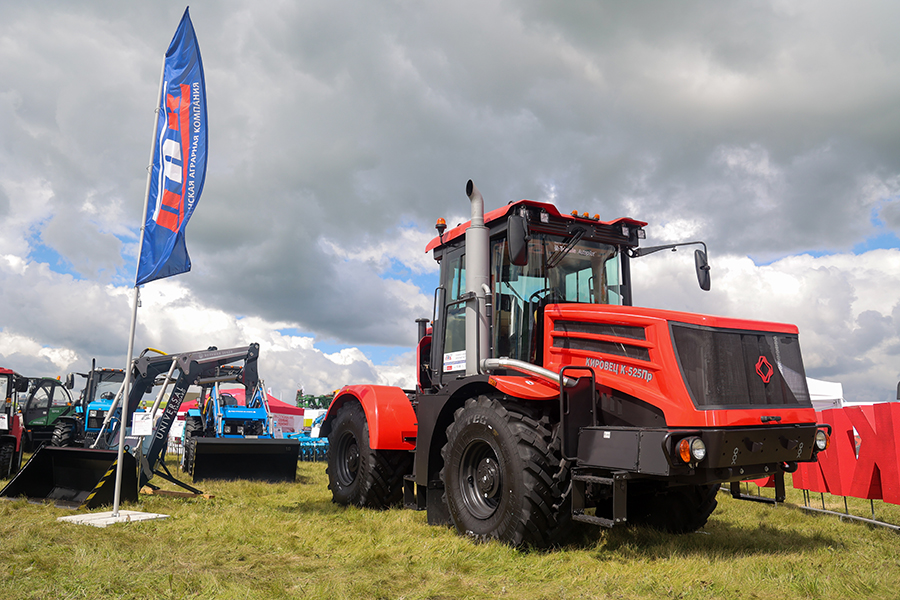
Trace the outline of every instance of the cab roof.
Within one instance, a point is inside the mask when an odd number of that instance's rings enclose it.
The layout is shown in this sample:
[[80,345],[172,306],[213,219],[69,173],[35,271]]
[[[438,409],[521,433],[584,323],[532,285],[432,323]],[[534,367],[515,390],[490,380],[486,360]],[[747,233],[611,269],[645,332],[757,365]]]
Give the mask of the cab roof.
[[[555,205],[547,203],[524,199],[484,213],[484,221],[486,226],[490,226],[491,222],[501,219],[511,214],[518,208],[523,206],[545,210],[553,218],[563,221],[580,222],[598,225],[614,226],[624,224],[640,227],[646,226],[647,223],[626,217],[616,219],[612,221],[603,221],[560,213]],[[445,232],[444,236],[438,236],[432,239],[426,247],[425,252],[429,252],[458,238],[463,236],[471,221],[467,221]]]

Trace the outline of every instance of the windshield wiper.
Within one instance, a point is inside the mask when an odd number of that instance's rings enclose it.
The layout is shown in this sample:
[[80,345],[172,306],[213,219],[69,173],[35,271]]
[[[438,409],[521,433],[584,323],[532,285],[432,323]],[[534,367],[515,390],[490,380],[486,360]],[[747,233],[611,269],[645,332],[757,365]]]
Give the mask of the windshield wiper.
[[557,266],[582,238],[588,232],[584,227],[577,225],[570,225],[567,233],[571,234],[564,247],[559,249],[548,258],[546,265],[549,268],[553,268]]

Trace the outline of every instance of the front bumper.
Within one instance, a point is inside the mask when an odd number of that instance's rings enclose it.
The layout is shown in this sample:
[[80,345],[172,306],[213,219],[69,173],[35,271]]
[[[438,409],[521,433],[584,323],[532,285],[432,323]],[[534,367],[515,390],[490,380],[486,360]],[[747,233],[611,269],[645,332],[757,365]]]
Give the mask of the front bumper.
[[[755,427],[682,429],[676,428],[585,427],[580,430],[578,440],[577,467],[655,477],[683,477],[687,480],[709,483],[734,481],[764,476],[778,472],[792,471],[798,462],[815,461],[815,437],[818,426],[814,423]],[[685,463],[678,456],[677,445],[683,438],[700,437],[707,449],[705,459]]]

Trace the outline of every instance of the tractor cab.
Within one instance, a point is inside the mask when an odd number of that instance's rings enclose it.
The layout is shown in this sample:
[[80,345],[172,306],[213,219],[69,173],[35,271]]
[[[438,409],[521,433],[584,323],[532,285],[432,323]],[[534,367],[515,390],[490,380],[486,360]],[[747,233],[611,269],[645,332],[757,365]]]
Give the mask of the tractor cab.
[[[630,252],[642,237],[645,223],[627,218],[603,223],[597,215],[561,215],[554,205],[523,200],[484,215],[484,221],[489,233],[490,294],[486,294],[486,304],[490,307],[488,356],[511,358],[539,365],[543,362],[542,326],[544,309],[551,304],[570,303],[616,305],[631,305]],[[427,248],[441,264],[440,285],[436,291],[430,363],[436,368],[420,370],[429,382],[446,383],[465,368],[467,287],[465,230],[467,223],[445,233],[438,225],[439,235]]]
[[22,419],[19,413],[18,394],[26,392],[28,388],[28,379],[9,369],[0,368],[0,412],[0,479],[4,479],[17,472],[21,465],[23,449],[22,440]]
[[31,452],[43,443],[50,441],[56,422],[62,417],[74,414],[75,408],[70,391],[59,379],[50,377],[30,378],[28,394],[22,409],[25,425],[25,441],[26,451]]

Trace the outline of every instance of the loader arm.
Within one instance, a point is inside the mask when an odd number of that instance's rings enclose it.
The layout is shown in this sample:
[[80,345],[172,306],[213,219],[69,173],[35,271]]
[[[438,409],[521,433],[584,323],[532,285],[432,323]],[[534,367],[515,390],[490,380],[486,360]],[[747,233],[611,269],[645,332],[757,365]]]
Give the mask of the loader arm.
[[[255,343],[248,346],[222,350],[213,349],[166,356],[142,357],[135,362],[136,378],[129,396],[129,410],[132,414],[143,394],[143,389],[158,375],[167,372],[173,360],[177,362],[177,367],[180,373],[172,390],[166,407],[154,428],[151,442],[145,456],[141,458],[141,466],[139,478],[139,487],[144,485],[156,474],[170,481],[174,480],[170,474],[161,472],[157,469],[161,456],[167,445],[168,436],[188,389],[192,385],[202,385],[218,378],[217,370],[225,365],[238,361],[244,361],[245,365],[239,376],[245,386],[256,386],[256,362],[259,356],[259,345]],[[231,374],[224,376],[233,379],[238,375]]]

